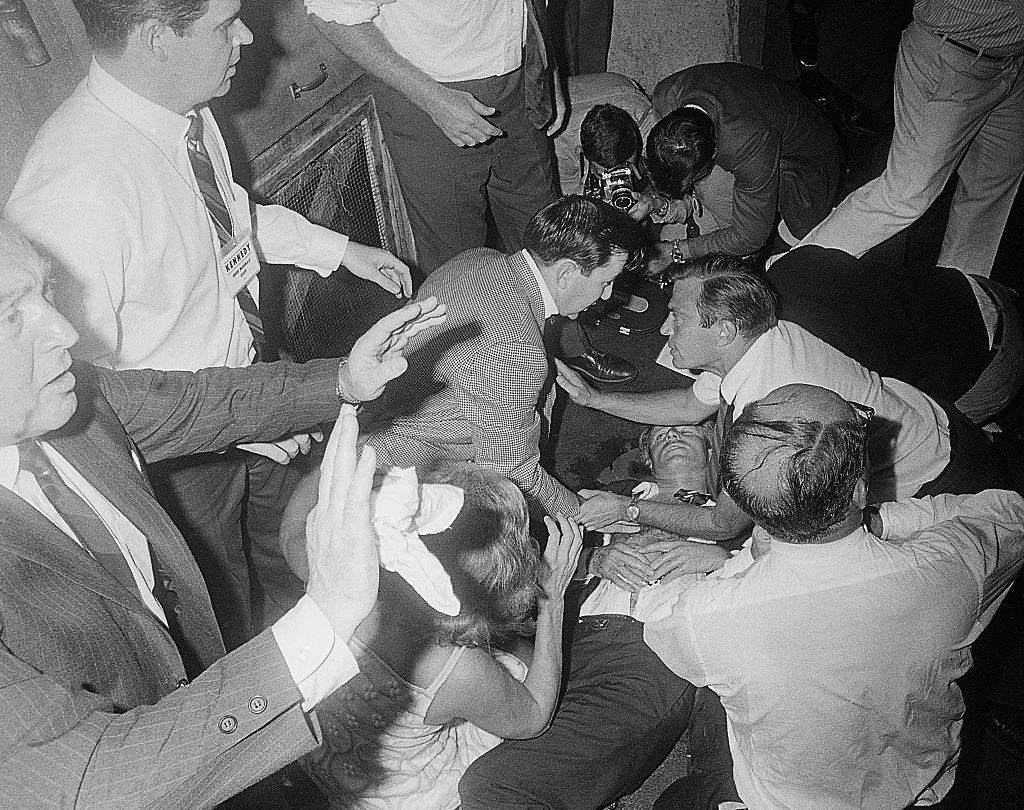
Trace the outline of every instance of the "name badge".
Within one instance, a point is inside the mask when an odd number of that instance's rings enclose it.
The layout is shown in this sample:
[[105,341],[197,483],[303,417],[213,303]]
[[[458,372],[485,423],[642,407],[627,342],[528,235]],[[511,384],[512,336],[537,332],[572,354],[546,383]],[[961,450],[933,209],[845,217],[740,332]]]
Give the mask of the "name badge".
[[246,231],[220,249],[218,257],[219,268],[225,279],[231,296],[235,296],[243,286],[247,285],[259,273],[260,263],[251,236],[251,232]]

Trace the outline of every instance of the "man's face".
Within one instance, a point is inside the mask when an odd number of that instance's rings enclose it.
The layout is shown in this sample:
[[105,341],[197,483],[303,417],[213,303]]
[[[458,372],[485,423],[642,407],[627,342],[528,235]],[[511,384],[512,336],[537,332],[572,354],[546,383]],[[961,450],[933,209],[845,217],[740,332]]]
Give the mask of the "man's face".
[[710,460],[711,442],[711,429],[703,425],[682,425],[653,428],[649,438],[649,449],[652,471],[657,478],[668,480],[675,480],[692,475],[694,469],[704,469]]
[[668,343],[673,363],[677,368],[698,369],[705,368],[719,356],[717,337],[721,329],[720,324],[714,323],[707,327],[701,326],[701,317],[694,303],[700,288],[699,279],[684,279],[675,282],[669,306],[669,314],[661,329],[661,333],[669,337]]
[[191,103],[186,110],[227,93],[240,55],[240,47],[252,43],[253,35],[240,18],[241,0],[210,0],[206,12],[180,37],[168,28],[165,43],[168,59],[168,66]]
[[590,275],[584,275],[577,265],[561,281],[554,293],[559,314],[573,319],[582,311],[601,299],[607,299],[611,296],[613,281],[623,271],[627,258],[625,253],[613,253],[607,263],[594,269]]
[[46,288],[45,268],[39,257],[29,256],[27,250],[16,250],[13,257],[6,244],[0,244],[0,445],[7,445],[48,432],[65,424],[74,412],[77,402],[73,389],[75,381],[69,370],[71,359],[68,349],[79,339],[75,330],[51,304]]

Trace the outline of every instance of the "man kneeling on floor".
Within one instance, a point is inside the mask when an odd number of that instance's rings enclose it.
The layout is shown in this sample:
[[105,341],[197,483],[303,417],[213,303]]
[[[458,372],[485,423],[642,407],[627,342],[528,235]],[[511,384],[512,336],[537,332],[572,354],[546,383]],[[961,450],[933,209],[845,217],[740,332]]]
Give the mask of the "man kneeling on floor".
[[[463,810],[539,807],[597,810],[636,790],[668,754],[691,719],[695,689],[690,683],[672,674],[643,641],[644,621],[668,615],[669,606],[708,572],[719,568],[729,555],[721,546],[688,540],[657,529],[644,528],[640,533],[615,535],[606,546],[585,550],[580,567],[599,578],[581,606],[579,623],[573,630],[566,689],[550,729],[532,740],[507,740],[472,763],[459,785]],[[658,427],[644,433],[655,486],[645,488],[644,494],[660,499],[707,500],[710,429],[700,426]]]
[[976,495],[941,495],[866,507],[869,409],[815,385],[786,385],[749,404],[725,436],[719,462],[725,491],[755,523],[753,548],[728,563],[730,570],[683,591],[666,619],[647,621],[643,638],[675,674],[718,692],[727,713],[736,787],[748,806],[756,808],[845,808],[929,806],[942,799],[954,782],[964,704],[956,681],[972,666],[970,647],[1002,601],[1024,557],[1024,498],[1006,490],[987,490]]

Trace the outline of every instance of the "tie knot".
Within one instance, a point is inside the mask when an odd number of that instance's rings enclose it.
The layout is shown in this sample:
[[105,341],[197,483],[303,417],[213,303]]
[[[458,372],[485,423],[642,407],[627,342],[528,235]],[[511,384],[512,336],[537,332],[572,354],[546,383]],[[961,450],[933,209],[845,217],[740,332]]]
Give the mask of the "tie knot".
[[187,116],[189,119],[189,126],[187,134],[188,140],[197,143],[202,143],[203,131],[203,122],[198,113],[192,113]]

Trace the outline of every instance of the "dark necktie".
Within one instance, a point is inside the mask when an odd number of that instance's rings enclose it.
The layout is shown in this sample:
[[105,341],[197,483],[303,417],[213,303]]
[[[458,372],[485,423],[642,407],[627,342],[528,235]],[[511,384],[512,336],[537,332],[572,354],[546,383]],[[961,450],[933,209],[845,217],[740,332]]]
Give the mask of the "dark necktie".
[[43,494],[72,531],[74,535],[104,569],[118,580],[125,588],[138,598],[139,588],[125,557],[110,531],[90,505],[65,483],[36,440],[19,443],[20,468],[34,476]]
[[715,443],[713,457],[716,473],[717,492],[722,490],[720,459],[722,445],[725,435],[732,426],[734,414],[734,403],[727,403],[720,393],[720,401],[718,414],[715,427]]
[[[233,238],[233,228],[231,218],[223,197],[217,184],[214,168],[207,150],[203,142],[203,124],[202,119],[197,113],[189,116],[190,123],[187,135],[188,154],[196,180],[222,247]],[[236,295],[237,300],[252,334],[258,355],[264,342],[264,331],[261,317],[256,303],[246,286],[242,286]]]

